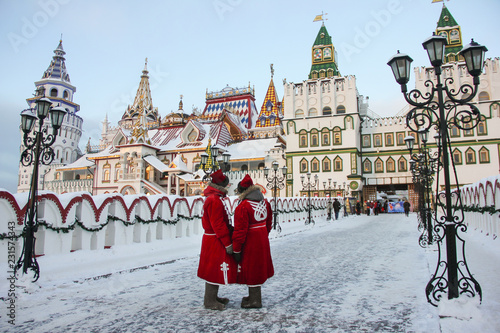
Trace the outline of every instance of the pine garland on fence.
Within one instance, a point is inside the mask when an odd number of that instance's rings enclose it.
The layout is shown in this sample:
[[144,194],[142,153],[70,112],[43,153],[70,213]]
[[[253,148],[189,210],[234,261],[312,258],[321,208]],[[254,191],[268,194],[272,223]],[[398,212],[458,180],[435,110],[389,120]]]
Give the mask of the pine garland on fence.
[[[494,205],[487,206],[471,205],[463,205],[462,208],[464,212],[471,212],[484,214],[487,213],[491,215],[493,215],[497,213],[500,213],[500,209],[495,209]],[[456,210],[460,209],[460,205],[452,205],[452,209]],[[443,203],[438,203],[438,206],[442,207],[443,209],[445,208],[445,204]]]

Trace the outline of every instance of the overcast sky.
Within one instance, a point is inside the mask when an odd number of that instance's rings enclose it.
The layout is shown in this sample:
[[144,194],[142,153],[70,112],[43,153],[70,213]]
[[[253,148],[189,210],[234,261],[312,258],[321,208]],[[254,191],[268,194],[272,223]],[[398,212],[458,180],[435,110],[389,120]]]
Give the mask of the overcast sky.
[[[89,137],[97,145],[105,113],[114,127],[135,96],[146,56],[148,60],[153,103],[162,117],[178,108],[179,96],[183,95],[184,109],[190,111],[193,106],[204,109],[206,91],[218,91],[227,85],[234,87],[255,86],[257,105],[260,109],[270,78],[269,64],[274,63],[274,80],[279,98],[283,96],[282,80],[297,82],[307,79],[311,64],[311,49],[322,22],[312,22],[316,15],[327,12],[325,24],[338,54],[340,74],[356,76],[359,93],[370,97],[370,109],[382,116],[396,115],[404,106],[404,100],[386,62],[398,50],[411,56],[416,67],[430,64],[421,44],[435,29],[443,3],[431,4],[432,0],[285,1],[243,0],[151,1],[46,0],[34,1],[0,0],[0,62],[2,66],[2,78],[0,82],[0,100],[1,114],[0,187],[16,192],[20,140],[19,127],[21,111],[27,107],[26,101],[34,92],[34,84],[48,67],[62,34],[67,69],[72,83],[77,89],[73,100],[81,106],[79,114],[84,120],[84,132],[80,145],[82,151]],[[453,0],[444,2],[462,29],[464,45],[472,39],[489,48],[488,57],[500,57],[498,18],[500,0]]]

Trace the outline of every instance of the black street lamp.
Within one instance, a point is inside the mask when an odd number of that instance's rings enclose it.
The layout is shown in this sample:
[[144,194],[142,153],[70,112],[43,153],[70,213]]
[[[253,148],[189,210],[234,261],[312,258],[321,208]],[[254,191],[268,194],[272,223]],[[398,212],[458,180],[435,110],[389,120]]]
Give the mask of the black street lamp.
[[[443,59],[446,43],[446,38],[434,35],[421,44],[427,51],[431,63],[434,68],[436,83],[431,79],[425,82],[426,91],[422,92],[416,89],[407,92],[407,86],[410,76],[410,68],[412,60],[409,56],[398,53],[389,60],[388,64],[391,68],[396,80],[401,86],[401,90],[406,101],[413,107],[407,115],[406,123],[409,128],[414,131],[433,128],[439,133],[441,144],[438,160],[444,177],[444,192],[436,194],[436,209],[438,209],[438,200],[441,208],[439,219],[436,211],[434,230],[438,233],[438,262],[436,270],[426,288],[427,299],[433,305],[437,306],[437,302],[447,293],[449,299],[458,298],[462,293],[472,297],[477,295],[482,299],[481,287],[469,271],[465,257],[465,241],[457,235],[457,231],[465,232],[467,228],[464,223],[464,216],[456,172],[455,179],[457,190],[451,191],[450,170],[455,170],[448,130],[455,126],[464,130],[469,130],[478,125],[481,120],[481,115],[477,107],[470,102],[476,96],[484,61],[484,54],[488,49],[472,41],[460,51],[460,55],[464,58],[468,73],[473,77],[473,85],[466,83],[456,90],[453,86],[454,80],[449,77],[444,79],[444,85],[441,81]],[[457,251],[457,239],[462,242],[461,251]],[[441,248],[444,241],[446,245],[446,258]],[[439,191],[439,179],[436,190]]]
[[273,225],[273,230],[278,228],[278,232],[281,232],[281,228],[277,220],[278,211],[277,200],[277,189],[282,190],[285,186],[284,180],[285,181],[287,173],[287,167],[283,166],[281,169],[281,177],[279,174],[279,164],[276,160],[272,164],[273,175],[269,175],[269,168],[267,167],[264,168],[264,176],[267,182],[267,188],[273,191],[274,204],[273,211],[274,218]]
[[311,181],[311,174],[309,171],[307,174],[307,182],[305,182],[305,176],[301,174],[301,182],[303,187],[302,191],[307,191],[308,193],[308,221],[304,224],[310,224],[311,222],[314,223],[314,222],[311,218],[311,198],[310,194],[311,190],[315,190],[319,188],[319,184],[318,175],[315,175],[314,180],[314,182]]
[[410,153],[410,170],[412,173],[413,179],[419,195],[418,216],[419,222],[419,230],[423,229],[423,233],[419,236],[419,246],[424,247],[432,244],[439,237],[433,232],[432,219],[432,208],[431,204],[432,192],[432,185],[434,181],[434,176],[438,170],[439,165],[438,161],[439,157],[439,151],[431,152],[427,146],[428,136],[428,131],[424,129],[420,129],[418,133],[420,144],[418,149],[418,153],[413,153],[415,137],[408,136],[404,139],[407,147]]
[[208,163],[209,155],[205,152],[200,155],[201,161],[200,165],[200,169],[204,171],[205,175],[203,179],[204,181],[208,180],[209,175],[214,172],[220,169],[224,172],[226,172],[229,166],[230,155],[228,152],[224,152],[221,156],[222,157],[221,161],[223,165],[218,161],[219,153],[220,148],[213,144],[210,148],[212,159],[210,166]]
[[[38,221],[36,220],[39,167],[40,163],[46,165],[50,164],[56,155],[51,147],[55,141],[57,136],[57,132],[61,126],[65,115],[67,112],[63,107],[51,107],[52,102],[48,99],[44,97],[36,100],[36,116],[33,109],[27,109],[21,112],[21,128],[23,132],[23,143],[25,148],[21,155],[21,163],[25,166],[33,165],[33,169],[23,232],[23,240],[24,238],[23,250],[16,266],[16,271],[22,267],[23,274],[27,274],[29,268],[34,274],[33,281],[38,280],[40,274],[38,265],[35,254],[35,245],[36,239],[35,234],[38,228]],[[52,129],[52,133],[49,133],[48,126],[44,126],[44,120],[50,114]],[[38,119],[38,130],[32,131]]]

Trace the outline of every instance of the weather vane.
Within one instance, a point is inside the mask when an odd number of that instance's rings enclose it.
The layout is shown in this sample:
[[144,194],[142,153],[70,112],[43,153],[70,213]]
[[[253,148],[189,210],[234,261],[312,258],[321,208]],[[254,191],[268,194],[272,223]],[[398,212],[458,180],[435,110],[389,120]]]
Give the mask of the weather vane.
[[321,15],[317,15],[313,21],[313,22],[322,21],[324,24],[325,19],[326,20],[328,19],[323,17],[325,16],[329,13],[323,13],[323,10]]
[[270,64],[271,76],[272,79],[274,75],[274,71],[273,64]]

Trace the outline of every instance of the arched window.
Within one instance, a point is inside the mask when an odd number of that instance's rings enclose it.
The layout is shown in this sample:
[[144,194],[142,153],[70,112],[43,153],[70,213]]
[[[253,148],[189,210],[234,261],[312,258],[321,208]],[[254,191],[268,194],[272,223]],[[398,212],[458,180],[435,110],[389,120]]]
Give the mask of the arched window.
[[487,148],[483,147],[479,150],[479,162],[482,163],[488,163],[490,162],[489,151]]
[[314,130],[311,130],[311,146],[313,146],[317,147],[319,144],[319,135],[317,130],[316,129],[312,129]]
[[383,164],[384,164],[382,160],[379,158],[377,158],[375,162],[375,172],[378,173],[382,173],[384,171],[383,168]]
[[54,179],[57,180],[61,179],[60,178],[60,174],[61,176],[60,172],[56,172],[55,175]]
[[110,164],[106,163],[103,167],[103,182],[109,182],[110,180],[110,168],[111,168]]
[[301,109],[297,109],[295,112],[295,116],[296,118],[303,117],[304,117],[304,111]]
[[330,131],[326,128],[322,130],[321,137],[321,142],[323,146],[327,146],[330,145]]
[[461,151],[457,149],[456,148],[453,152],[453,160],[455,164],[460,165],[462,164],[462,158]]
[[490,98],[488,92],[484,91],[480,93],[479,92],[478,99],[480,101],[485,101],[490,100]]
[[58,92],[56,88],[52,88],[50,92],[50,96],[53,97],[57,97]]
[[387,172],[395,172],[395,162],[393,158],[391,157],[389,157],[386,162],[386,166]]
[[365,159],[363,163],[363,172],[366,173],[372,173],[372,164],[370,160],[369,159]]
[[69,97],[69,94],[67,90],[65,90],[63,94],[63,98],[66,99],[70,98]]
[[336,145],[340,145],[342,144],[341,131],[339,127],[335,127],[337,128],[334,128],[333,137],[333,144]]
[[300,162],[300,171],[301,173],[305,173],[308,172],[308,162],[304,157]]
[[323,108],[323,115],[331,115],[332,113],[332,109],[329,107],[327,106]]
[[307,142],[307,132],[305,130],[301,130],[299,133],[299,147],[307,147],[308,143]]
[[467,149],[465,154],[466,158],[466,164],[475,164],[476,162],[476,156],[475,152],[472,148],[468,148],[470,149]]
[[241,166],[241,171],[248,171],[248,166],[249,165],[245,164]]
[[451,125],[450,132],[450,136],[453,137],[458,137],[460,136],[460,132],[458,127],[454,125]]
[[316,108],[312,108],[310,109],[309,110],[309,116],[317,116],[318,114],[317,110]]
[[334,171],[342,171],[343,169],[343,162],[341,158],[339,157],[341,156],[337,156],[334,160]]
[[329,158],[327,157],[325,157],[322,162],[323,170],[323,172],[327,172],[331,171],[331,162]]
[[122,178],[122,170],[120,162],[119,164],[118,162],[115,166],[115,181],[116,181]]
[[337,114],[344,114],[346,113],[346,109],[345,106],[341,105],[339,105],[336,110]]
[[311,162],[311,171],[314,172],[318,172],[320,171],[319,160],[317,158],[313,158],[313,160]]
[[407,171],[407,161],[404,157],[400,157],[399,161],[398,159],[398,164],[399,172],[403,172]]
[[487,133],[486,123],[483,117],[483,120],[480,121],[477,126],[477,134],[480,135],[486,135]]
[[265,167],[265,163],[259,163],[258,168],[259,170],[263,170]]

